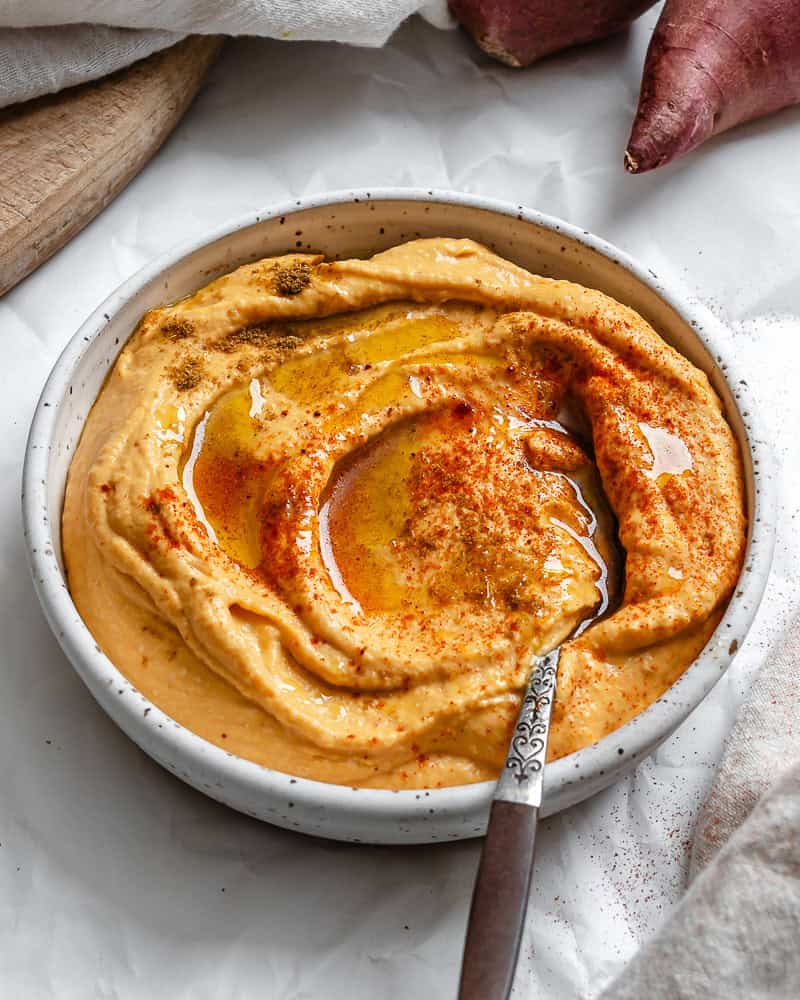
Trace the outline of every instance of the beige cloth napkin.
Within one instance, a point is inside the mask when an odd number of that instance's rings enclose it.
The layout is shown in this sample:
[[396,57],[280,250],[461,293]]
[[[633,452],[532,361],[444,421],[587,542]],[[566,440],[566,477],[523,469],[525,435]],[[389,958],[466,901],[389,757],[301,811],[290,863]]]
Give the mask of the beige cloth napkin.
[[72,0],[68,4],[54,0],[0,0],[0,108],[107,75],[192,34],[251,35],[283,39],[334,41],[365,46],[381,46],[405,19],[417,12],[439,27],[453,26],[445,0],[296,0],[139,0]]
[[800,621],[797,617],[760,672],[730,734],[715,783],[697,822],[690,871],[690,889],[661,931],[643,947],[615,982],[602,995],[601,1000],[764,1000],[796,1000],[800,995]]

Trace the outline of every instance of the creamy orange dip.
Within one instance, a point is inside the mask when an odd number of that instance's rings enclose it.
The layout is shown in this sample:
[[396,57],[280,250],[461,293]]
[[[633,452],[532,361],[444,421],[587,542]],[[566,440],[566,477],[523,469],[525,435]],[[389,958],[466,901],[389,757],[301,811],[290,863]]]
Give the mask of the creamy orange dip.
[[396,788],[468,783],[497,777],[533,657],[550,649],[618,596],[619,609],[571,640],[562,654],[549,754],[559,758],[615,730],[661,695],[697,655],[717,623],[740,571],[745,537],[743,487],[738,449],[707,377],[666,344],[638,314],[594,290],[532,275],[469,240],[435,239],[408,243],[366,260],[327,263],[317,256],[293,255],[243,266],[180,302],[148,313],[121,353],[88,419],[69,474],[63,517],[63,545],[73,599],[100,646],[137,688],[178,722],[230,752],[294,775],[343,784]]

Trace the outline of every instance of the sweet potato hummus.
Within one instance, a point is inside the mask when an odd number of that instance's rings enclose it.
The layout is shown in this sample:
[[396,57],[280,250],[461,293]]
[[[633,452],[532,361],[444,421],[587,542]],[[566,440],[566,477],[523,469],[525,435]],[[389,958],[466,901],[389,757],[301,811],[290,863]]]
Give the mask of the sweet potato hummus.
[[660,338],[639,315],[596,291],[532,275],[469,240],[435,239],[410,242],[366,260],[327,263],[317,256],[293,255],[243,266],[175,305],[148,312],[123,350],[86,423],[69,475],[63,518],[64,550],[73,600],[101,647],[138,689],[181,724],[235,754],[295,775],[346,784],[396,788],[468,783],[497,776],[532,658],[568,637],[587,616],[620,606],[570,642],[562,657],[549,756],[561,757],[611,732],[659,697],[696,656],[715,627],[740,571],[746,532],[738,448],[706,377]]

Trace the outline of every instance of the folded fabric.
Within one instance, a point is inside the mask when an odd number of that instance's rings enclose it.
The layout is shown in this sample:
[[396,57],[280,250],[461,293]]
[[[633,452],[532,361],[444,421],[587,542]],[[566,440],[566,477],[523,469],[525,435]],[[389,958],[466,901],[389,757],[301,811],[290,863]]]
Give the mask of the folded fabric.
[[24,29],[0,29],[0,108],[82,83],[98,79],[179,41],[183,36],[174,32],[157,30],[131,31],[96,25],[76,25],[72,26]]
[[690,873],[691,887],[662,930],[644,946],[614,983],[602,995],[602,1000],[718,1000],[796,999],[800,992],[800,740],[800,619],[796,619],[757,677],[728,740],[720,769],[696,827]]
[[407,17],[418,12],[440,28],[452,25],[445,0],[312,0],[173,0],[142,0],[134,4],[121,0],[73,0],[69,5],[48,0],[0,0],[0,108],[106,75],[178,41],[187,34],[255,35],[290,40],[328,40],[366,46],[381,46]]

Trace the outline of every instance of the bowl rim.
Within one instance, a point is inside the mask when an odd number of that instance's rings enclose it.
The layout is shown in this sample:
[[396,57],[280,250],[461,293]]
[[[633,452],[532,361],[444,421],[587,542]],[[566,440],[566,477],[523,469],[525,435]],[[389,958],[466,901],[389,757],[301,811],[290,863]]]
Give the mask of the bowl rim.
[[[187,760],[252,793],[289,795],[297,804],[363,818],[376,816],[401,822],[418,809],[435,805],[439,816],[467,815],[489,805],[494,781],[438,788],[389,790],[337,785],[287,774],[231,754],[181,725],[142,695],[100,650],[73,603],[58,562],[48,516],[47,481],[50,448],[65,390],[90,345],[100,336],[115,313],[164,272],[203,247],[271,219],[313,209],[359,202],[427,202],[477,209],[514,218],[563,235],[617,264],[657,295],[685,321],[718,366],[735,400],[751,455],[754,493],[744,565],[737,589],[716,629],[697,658],[663,695],[626,724],[592,744],[547,766],[544,813],[562,807],[555,801],[567,786],[614,770],[655,750],[654,732],[665,740],[701,702],[726,670],[752,624],[766,585],[774,546],[775,494],[771,455],[748,384],[718,345],[717,332],[723,325],[704,306],[690,302],[622,250],[586,230],[536,210],[497,199],[441,189],[372,187],[358,190],[338,190],[282,202],[262,210],[252,210],[166,250],[122,283],[98,306],[66,344],[48,376],[35,409],[27,441],[22,480],[22,505],[25,542],[35,588],[47,619],[65,654],[103,708],[130,737],[141,745],[143,725],[153,727],[148,744],[166,746],[177,760]],[[731,635],[731,645],[721,664],[711,660],[710,648],[746,607],[746,623]],[[113,684],[137,693],[139,699],[117,698],[112,709],[100,696],[99,688]]]

